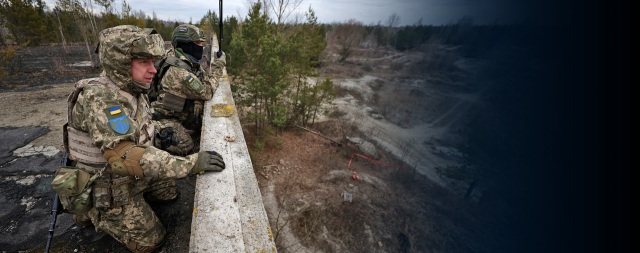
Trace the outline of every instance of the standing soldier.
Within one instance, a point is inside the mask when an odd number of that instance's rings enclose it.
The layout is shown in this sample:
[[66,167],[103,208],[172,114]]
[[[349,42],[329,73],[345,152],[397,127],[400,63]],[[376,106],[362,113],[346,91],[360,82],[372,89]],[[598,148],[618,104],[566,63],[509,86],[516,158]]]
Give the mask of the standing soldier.
[[[158,71],[152,84],[150,95],[151,105],[154,110],[153,118],[158,124],[158,137],[156,141],[160,147],[174,154],[184,155],[192,153],[196,146],[193,140],[200,140],[201,118],[203,113],[204,101],[211,99],[218,86],[218,79],[214,77],[201,66],[203,58],[204,48],[202,42],[207,41],[204,32],[195,26],[187,24],[182,24],[175,28],[172,35],[172,49],[166,54],[168,55],[155,63]],[[214,61],[214,66],[210,70],[218,74],[225,64],[225,57],[224,53]]]
[[160,247],[165,238],[166,231],[146,201],[171,201],[177,197],[177,187],[173,178],[179,178],[207,171],[222,171],[225,166],[221,156],[214,151],[204,151],[184,157],[175,156],[153,146],[154,140],[154,124],[151,119],[150,105],[146,94],[156,70],[153,65],[154,59],[162,56],[165,52],[162,37],[150,28],[141,29],[135,26],[126,25],[109,28],[100,32],[98,49],[99,57],[104,69],[100,77],[82,80],[76,83],[75,89],[69,97],[69,109],[68,122],[65,126],[65,148],[76,167],[100,176],[93,183],[93,206],[86,215],[74,215],[73,220],[82,225],[94,224],[97,231],[105,231],[134,252],[151,252]]

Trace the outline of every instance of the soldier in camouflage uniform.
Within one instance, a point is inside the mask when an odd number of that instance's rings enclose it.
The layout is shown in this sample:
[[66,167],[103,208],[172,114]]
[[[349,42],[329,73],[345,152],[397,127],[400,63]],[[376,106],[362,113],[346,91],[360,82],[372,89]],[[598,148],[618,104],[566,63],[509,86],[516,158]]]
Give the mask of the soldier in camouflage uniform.
[[[158,73],[155,77],[150,94],[151,105],[154,110],[154,120],[157,120],[159,137],[156,141],[162,148],[175,154],[185,155],[193,152],[195,145],[194,140],[199,140],[204,101],[211,99],[218,86],[218,79],[213,76],[201,66],[203,59],[203,47],[202,42],[206,42],[205,33],[195,26],[187,24],[182,24],[175,28],[172,35],[172,48],[165,57],[156,63]],[[213,68],[214,73],[222,74],[221,70],[225,64],[225,57],[224,53],[215,60]],[[170,142],[165,138],[175,136]]]
[[208,171],[222,171],[225,166],[222,157],[214,151],[203,151],[184,157],[172,155],[154,146],[154,124],[151,119],[150,105],[146,93],[156,69],[153,65],[153,60],[165,54],[162,37],[152,29],[126,25],[109,28],[99,32],[99,56],[104,69],[100,77],[82,80],[77,83],[73,93],[69,96],[69,121],[65,126],[65,148],[74,162],[75,167],[81,168],[91,173],[102,173],[93,185],[93,208],[84,216],[74,216],[74,221],[87,225],[93,223],[97,231],[105,231],[134,252],[151,252],[160,247],[165,238],[166,231],[155,214],[145,200],[156,201],[168,201],[177,198],[177,187],[172,178],[179,178]]

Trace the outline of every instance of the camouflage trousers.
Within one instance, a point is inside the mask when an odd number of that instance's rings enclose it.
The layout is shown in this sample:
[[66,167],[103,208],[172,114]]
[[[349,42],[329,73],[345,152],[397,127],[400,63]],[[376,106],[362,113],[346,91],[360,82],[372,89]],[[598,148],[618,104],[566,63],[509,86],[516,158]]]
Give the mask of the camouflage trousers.
[[145,200],[145,196],[151,201],[169,201],[177,198],[178,192],[176,182],[170,178],[163,178],[151,183],[144,191],[134,195],[129,203],[119,207],[111,208],[94,208],[89,211],[87,215],[95,226],[96,231],[104,231],[120,242],[128,246],[133,242],[140,246],[159,246],[163,243],[166,233],[165,229],[158,218],[149,205]]
[[175,141],[175,145],[163,148],[160,143],[160,138],[156,135],[156,141],[154,145],[157,148],[162,149],[176,155],[185,156],[194,153],[194,142],[192,137],[187,129],[176,119],[163,119],[155,122],[157,131],[162,134],[166,129],[171,128],[175,131],[174,137]]

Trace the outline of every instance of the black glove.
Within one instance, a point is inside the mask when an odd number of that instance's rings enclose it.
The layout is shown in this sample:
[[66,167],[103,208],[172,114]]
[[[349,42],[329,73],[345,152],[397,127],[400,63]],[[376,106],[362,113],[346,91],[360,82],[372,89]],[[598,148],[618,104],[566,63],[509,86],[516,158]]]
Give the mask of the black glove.
[[225,169],[225,164],[221,155],[214,151],[200,151],[198,154],[198,158],[196,163],[192,170],[192,174],[202,174],[207,171],[212,171],[219,172]]
[[217,59],[218,58],[220,58],[223,54],[224,53],[220,50],[216,52]]

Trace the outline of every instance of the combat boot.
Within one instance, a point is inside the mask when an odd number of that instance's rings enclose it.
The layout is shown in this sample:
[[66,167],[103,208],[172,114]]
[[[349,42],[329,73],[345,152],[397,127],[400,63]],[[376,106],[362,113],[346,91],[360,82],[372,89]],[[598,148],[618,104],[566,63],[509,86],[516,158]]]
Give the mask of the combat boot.
[[88,216],[84,215],[73,215],[72,218],[74,222],[83,227],[86,227],[92,225],[92,222]]
[[130,250],[135,253],[150,253],[155,251],[160,248],[165,241],[165,239],[163,239],[163,240],[160,244],[153,246],[142,246],[140,245],[134,241],[133,240],[126,244],[126,247]]

